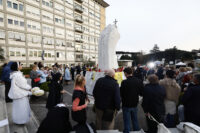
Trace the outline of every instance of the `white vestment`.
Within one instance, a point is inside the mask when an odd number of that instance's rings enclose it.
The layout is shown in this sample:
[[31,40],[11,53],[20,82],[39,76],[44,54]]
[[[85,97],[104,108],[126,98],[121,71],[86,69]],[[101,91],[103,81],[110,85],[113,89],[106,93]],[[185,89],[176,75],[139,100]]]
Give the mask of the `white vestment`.
[[31,114],[31,110],[30,108],[29,101],[28,97],[22,97],[24,98],[17,99],[13,99],[13,102],[12,115],[13,122],[16,124],[24,124],[28,122],[29,122]]

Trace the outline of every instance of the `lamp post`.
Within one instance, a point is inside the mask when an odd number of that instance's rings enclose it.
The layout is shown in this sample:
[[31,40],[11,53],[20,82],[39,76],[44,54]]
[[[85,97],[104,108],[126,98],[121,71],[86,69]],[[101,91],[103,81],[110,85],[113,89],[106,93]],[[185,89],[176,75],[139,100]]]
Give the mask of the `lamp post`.
[[[44,66],[44,59],[45,51],[43,50],[42,51],[41,58]],[[41,42],[42,46],[42,47],[44,50],[43,41],[44,37],[42,36]]]

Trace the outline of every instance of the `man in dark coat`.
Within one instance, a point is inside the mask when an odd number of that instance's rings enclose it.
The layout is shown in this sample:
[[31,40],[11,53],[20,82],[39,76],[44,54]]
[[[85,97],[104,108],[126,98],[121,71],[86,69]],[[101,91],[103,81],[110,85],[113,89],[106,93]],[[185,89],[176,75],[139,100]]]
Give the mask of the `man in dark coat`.
[[81,68],[79,63],[76,67],[76,74],[80,74],[81,72]]
[[1,81],[3,81],[5,85],[5,98],[6,102],[12,102],[12,100],[8,97],[8,93],[10,89],[11,85],[11,81],[10,77],[11,69],[10,68],[13,62],[11,60],[3,69],[1,77]]
[[96,126],[98,130],[112,130],[114,127],[114,123],[117,110],[121,109],[120,108],[120,91],[119,86],[117,82],[114,78],[115,73],[114,70],[110,69],[105,72],[106,76],[102,78],[98,79],[96,83],[93,91],[93,95],[95,100],[95,104],[96,108],[95,107],[96,115]]
[[133,75],[135,75],[133,76],[141,80],[142,82],[144,80],[143,71],[143,69],[139,63],[137,67],[138,68],[134,71]]
[[83,65],[82,69],[83,73],[84,78],[86,74],[86,65]]
[[156,75],[158,76],[159,80],[163,79],[164,77],[164,73],[163,75],[164,71],[162,63],[158,68]]
[[139,125],[137,117],[137,107],[139,100],[139,95],[142,95],[143,85],[142,81],[132,76],[132,69],[128,67],[124,69],[124,72],[127,79],[122,81],[121,88],[120,86],[120,91],[122,102],[123,115],[124,125],[124,133],[129,133],[131,129],[131,124],[130,119],[132,120],[133,130],[135,131],[139,131]]
[[71,70],[70,71],[72,76],[72,80],[74,80],[74,75],[75,69],[73,65],[71,65]]
[[186,92],[184,94],[182,100],[184,106],[185,120],[187,122],[191,122],[199,126],[200,126],[200,103],[199,105],[200,97],[200,74],[195,74],[193,79],[194,85],[188,87]]
[[46,117],[42,122],[37,132],[38,133],[69,133],[72,129],[72,127],[69,121],[69,111],[65,106],[64,104],[58,104],[58,105],[52,108],[48,113]]
[[143,98],[142,106],[145,113],[147,117],[146,116],[148,127],[148,133],[157,133],[157,123],[148,118],[151,114],[158,122],[163,122],[164,117],[165,113],[165,109],[164,100],[166,95],[165,88],[159,85],[158,82],[158,78],[155,74],[148,76],[148,79],[150,83],[148,84],[144,87]]

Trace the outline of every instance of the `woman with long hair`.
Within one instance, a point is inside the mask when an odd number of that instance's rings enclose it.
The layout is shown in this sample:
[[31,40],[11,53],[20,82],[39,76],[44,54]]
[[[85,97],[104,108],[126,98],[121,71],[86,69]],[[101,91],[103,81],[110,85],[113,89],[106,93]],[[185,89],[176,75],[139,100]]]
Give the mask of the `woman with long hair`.
[[72,103],[73,101],[72,108],[72,119],[77,122],[79,123],[77,124],[85,124],[86,122],[87,117],[86,116],[86,107],[88,106],[89,100],[88,100],[85,87],[86,81],[84,77],[85,76],[83,76],[79,74],[79,75],[76,76],[75,84],[74,86],[74,90],[72,98]]

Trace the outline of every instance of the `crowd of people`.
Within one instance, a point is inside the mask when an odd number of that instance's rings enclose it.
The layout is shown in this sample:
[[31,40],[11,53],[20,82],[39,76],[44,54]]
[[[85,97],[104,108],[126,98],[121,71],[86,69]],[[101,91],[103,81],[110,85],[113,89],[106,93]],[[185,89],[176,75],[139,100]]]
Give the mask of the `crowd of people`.
[[[21,72],[22,66],[21,62],[10,62],[4,67],[1,79],[5,84],[5,88],[6,102],[11,102],[13,99],[13,122],[17,124],[24,124],[28,122],[30,117],[30,107],[28,98],[31,94],[31,89],[35,87],[39,87],[46,82],[49,82],[49,94],[46,106],[48,110],[48,113],[46,117],[42,122],[38,130],[38,133],[42,133],[46,132],[51,133],[55,132],[64,133],[74,130],[78,133],[91,132],[95,131],[95,127],[99,130],[109,130],[114,129],[114,125],[117,113],[122,107],[124,128],[123,133],[129,133],[131,130],[136,131],[140,131],[140,125],[137,117],[138,115],[138,106],[140,102],[146,117],[148,128],[148,133],[157,133],[157,122],[164,123],[166,127],[171,128],[175,127],[180,122],[191,122],[199,126],[200,126],[200,104],[197,102],[200,101],[200,74],[196,72],[190,67],[183,67],[177,68],[161,65],[155,68],[144,68],[139,65],[135,69],[132,67],[122,68],[123,71],[126,78],[122,82],[120,86],[114,78],[115,76],[115,70],[109,69],[105,71],[105,76],[97,80],[93,89],[94,105],[93,109],[96,115],[96,124],[87,124],[87,115],[86,110],[90,101],[89,101],[86,90],[86,81],[85,76],[87,69],[85,65],[81,67],[80,65],[74,66],[70,66],[66,65],[64,70],[62,65],[54,64],[52,68],[44,67],[42,63],[34,63],[32,70],[30,73],[31,83],[32,86],[29,85]],[[67,84],[69,84],[71,80],[74,80],[74,91],[72,97],[72,102],[71,115],[73,120],[78,124],[72,127],[69,120],[69,110],[63,102],[63,94],[67,92],[63,88],[63,81]],[[156,122],[151,119],[155,118]]]

